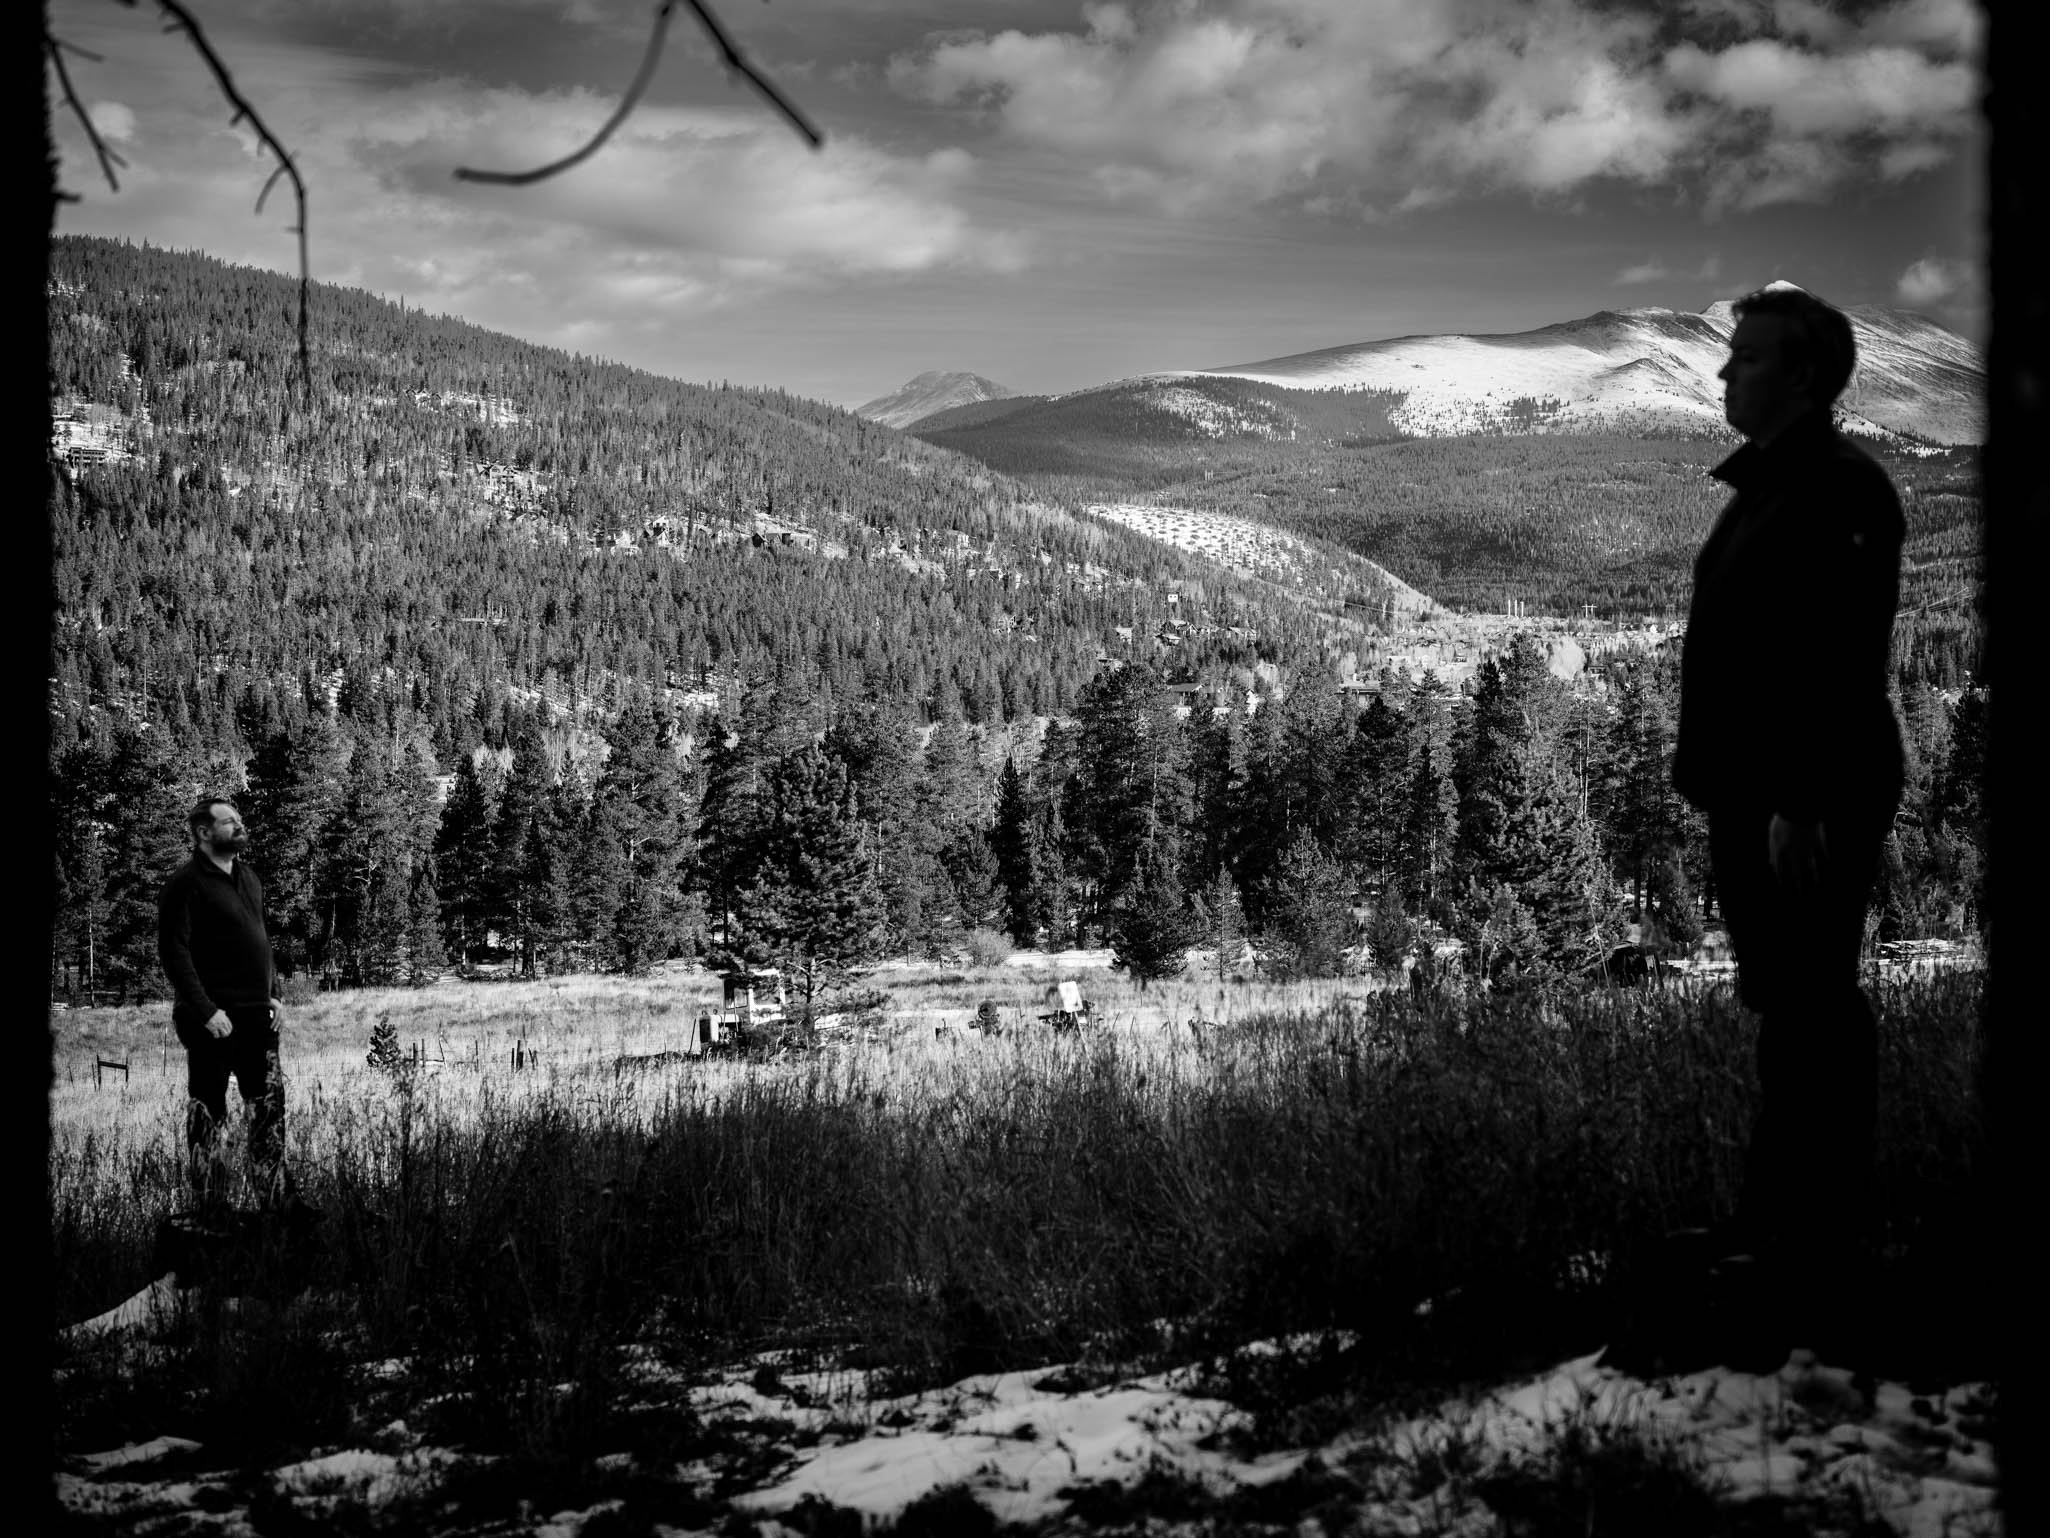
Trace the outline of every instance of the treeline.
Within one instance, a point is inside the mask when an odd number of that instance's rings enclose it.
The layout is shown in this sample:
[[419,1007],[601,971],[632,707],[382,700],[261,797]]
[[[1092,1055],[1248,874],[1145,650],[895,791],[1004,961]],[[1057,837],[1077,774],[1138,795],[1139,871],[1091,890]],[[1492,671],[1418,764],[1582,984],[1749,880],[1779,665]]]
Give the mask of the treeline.
[[[1143,664],[1103,670],[1036,743],[973,730],[952,711],[929,729],[908,713],[759,681],[690,746],[677,719],[644,697],[628,701],[590,753],[532,709],[444,769],[416,715],[310,710],[263,734],[246,764],[199,763],[164,726],[122,722],[103,741],[74,744],[56,765],[60,843],[54,988],[60,996],[146,996],[162,988],[154,957],[154,890],[185,855],[182,813],[202,788],[235,796],[248,819],[283,970],[341,983],[421,982],[450,966],[497,959],[526,974],[643,967],[677,955],[783,966],[808,1004],[865,961],[961,948],[978,929],[1048,949],[1106,943],[1142,979],[1173,974],[1186,947],[1209,946],[1237,967],[1250,940],[1279,975],[1327,975],[1365,954],[1388,966],[1446,933],[1464,940],[1472,966],[1505,985],[1586,970],[1636,922],[1648,944],[1687,946],[1715,910],[1702,826],[1670,788],[1676,680],[1661,654],[1612,661],[1607,697],[1567,691],[1529,635],[1482,667],[1471,700],[1460,703],[1431,676],[1408,688],[1390,678],[1362,712],[1317,669],[1255,713],[1191,709]],[[1985,695],[1964,694],[1951,709],[1927,692],[1903,698],[1911,777],[1871,912],[1874,938],[1962,935],[1983,921]]]

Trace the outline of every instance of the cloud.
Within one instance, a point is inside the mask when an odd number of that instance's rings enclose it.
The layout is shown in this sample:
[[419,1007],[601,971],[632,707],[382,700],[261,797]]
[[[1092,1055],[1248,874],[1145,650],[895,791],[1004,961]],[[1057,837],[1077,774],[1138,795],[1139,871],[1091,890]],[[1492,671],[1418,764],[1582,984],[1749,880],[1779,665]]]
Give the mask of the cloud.
[[[970,211],[980,163],[960,148],[906,154],[845,131],[814,152],[779,120],[747,103],[702,109],[642,105],[599,154],[568,172],[525,189],[456,181],[453,167],[519,168],[551,161],[584,142],[613,109],[617,98],[583,90],[533,91],[433,76],[334,51],[242,45],[235,58],[247,77],[264,81],[264,114],[296,156],[311,192],[309,221],[316,278],[359,285],[537,339],[628,357],[650,357],[656,338],[686,336],[692,318],[793,293],[857,290],[942,270],[1014,273],[1031,259],[1029,238],[989,228]],[[270,166],[245,128],[231,129],[210,85],[178,57],[159,70],[129,56],[119,111],[104,103],[100,126],[130,134],[120,196],[65,206],[65,229],[151,238],[289,271],[296,263],[289,198],[274,196],[261,219],[250,206]],[[67,158],[87,154],[77,128],[60,121],[56,130]]]
[[540,95],[433,80],[396,95],[353,134],[352,156],[388,193],[432,205],[441,214],[534,233],[564,231],[607,251],[627,251],[762,284],[915,273],[953,265],[1013,271],[1025,260],[1019,240],[979,230],[957,200],[976,171],[972,156],[952,147],[921,156],[894,155],[854,136],[838,135],[813,152],[782,124],[755,112],[644,107],[588,162],[544,182],[520,189],[455,181],[449,167],[518,168],[549,162],[585,140],[609,110],[610,102],[580,91]]
[[1355,203],[1368,217],[1418,202],[1509,190],[1555,200],[1596,182],[1691,191],[1706,211],[1821,198],[1852,180],[1908,176],[1954,154],[1975,118],[1979,24],[1969,0],[1908,0],[1855,14],[1812,0],[1696,0],[1677,11],[1570,0],[1158,0],[1086,5],[1072,30],[950,32],[892,60],[889,79],[906,97],[985,120],[1006,138],[1082,169],[1109,197],[1144,197],[1173,210],[1291,198],[1323,210]]
[[1612,280],[1613,285],[1634,285],[1662,280],[1672,276],[1672,271],[1661,262],[1654,260],[1626,267],[1619,271]]
[[1763,38],[1712,53],[1686,43],[1670,51],[1664,67],[1675,84],[1739,111],[1756,110],[1769,114],[1779,132],[1808,140],[1870,132],[1885,134],[1935,130],[1960,122],[1973,108],[1978,87],[1976,71],[1962,60],[1932,60],[1904,46],[1873,46],[1830,56]]
[[133,138],[136,125],[135,112],[119,101],[94,101],[87,110],[96,130],[104,140],[114,143],[125,143]]
[[1670,280],[1701,282],[1712,282],[1720,276],[1721,264],[1719,254],[1711,253],[1691,272],[1679,272],[1656,258],[1622,268],[1611,280],[1612,286],[1629,286]]
[[1966,295],[1976,287],[1976,272],[1962,262],[1924,256],[1903,271],[1896,283],[1896,297],[1901,303],[1915,308],[1938,307]]

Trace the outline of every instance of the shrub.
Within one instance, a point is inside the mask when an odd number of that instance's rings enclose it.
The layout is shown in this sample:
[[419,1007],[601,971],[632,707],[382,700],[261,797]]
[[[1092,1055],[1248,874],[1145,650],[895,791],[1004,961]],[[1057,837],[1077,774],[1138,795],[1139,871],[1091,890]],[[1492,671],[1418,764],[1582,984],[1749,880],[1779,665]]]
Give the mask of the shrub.
[[387,1014],[381,1017],[373,1028],[370,1050],[366,1057],[367,1066],[390,1079],[393,1084],[401,1088],[410,1088],[413,1066],[399,1040],[396,1028]]
[[962,942],[970,966],[985,968],[1002,965],[1012,953],[1012,945],[1006,937],[997,931],[985,928],[968,930]]

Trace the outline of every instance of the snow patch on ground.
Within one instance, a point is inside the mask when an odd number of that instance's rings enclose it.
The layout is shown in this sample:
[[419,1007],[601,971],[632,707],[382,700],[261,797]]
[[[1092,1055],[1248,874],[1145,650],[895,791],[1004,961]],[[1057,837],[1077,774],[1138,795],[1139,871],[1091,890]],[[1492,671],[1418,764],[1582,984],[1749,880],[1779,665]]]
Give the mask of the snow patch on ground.
[[[1918,1394],[1902,1383],[1865,1381],[1796,1350],[1778,1372],[1756,1374],[1717,1369],[1648,1381],[1605,1366],[1600,1352],[1397,1421],[1371,1421],[1305,1445],[1255,1447],[1248,1413],[1217,1395],[1214,1363],[1119,1377],[1102,1369],[1066,1366],[977,1375],[921,1393],[872,1395],[861,1371],[810,1368],[791,1352],[765,1352],[712,1373],[684,1376],[646,1348],[630,1348],[623,1364],[627,1382],[677,1392],[708,1437],[700,1455],[656,1466],[622,1450],[596,1459],[598,1473],[642,1487],[656,1479],[728,1512],[720,1531],[774,1533],[807,1502],[823,1502],[881,1524],[935,1491],[960,1489],[1001,1521],[1040,1531],[1066,1530],[1083,1491],[1169,1481],[1180,1507],[1215,1506],[1301,1475],[1318,1478],[1318,1511],[1352,1518],[1349,1530],[1398,1533],[1496,1530],[1473,1485],[1445,1471],[1543,1470],[1564,1446],[1624,1442],[1670,1453],[1723,1499],[1855,1497],[1888,1531],[1917,1538],[2001,1533],[1992,1447],[1996,1397],[1983,1383]],[[134,1529],[249,1531],[247,1503],[258,1487],[308,1523],[352,1530],[419,1517],[453,1473],[491,1461],[421,1441],[397,1419],[375,1438],[383,1447],[333,1446],[251,1478],[192,1440],[164,1435],[67,1459],[55,1482],[59,1503],[72,1515]],[[618,1497],[542,1516],[511,1490],[525,1530],[574,1538],[602,1517],[631,1515]],[[1209,1531],[1204,1519],[1148,1517],[1145,1531],[1174,1536]],[[1311,1342],[1254,1342],[1243,1353],[1272,1356],[1311,1350]]]

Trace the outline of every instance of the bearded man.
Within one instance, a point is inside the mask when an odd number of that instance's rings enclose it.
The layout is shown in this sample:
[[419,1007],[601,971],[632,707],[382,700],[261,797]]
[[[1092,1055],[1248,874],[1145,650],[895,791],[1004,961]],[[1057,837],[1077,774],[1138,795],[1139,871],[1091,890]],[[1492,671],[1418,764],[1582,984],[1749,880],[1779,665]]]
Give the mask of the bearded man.
[[194,847],[191,859],[168,879],[159,896],[159,959],[174,991],[173,1025],[187,1056],[189,1103],[186,1133],[189,1178],[202,1204],[221,1201],[225,1194],[218,1149],[226,1117],[226,1089],[231,1073],[251,1114],[249,1152],[257,1188],[265,1198],[286,1199],[292,1194],[283,1161],[284,1090],[278,1062],[283,1017],[272,951],[264,921],[262,884],[244,858],[249,836],[231,801],[203,796],[186,816]]

